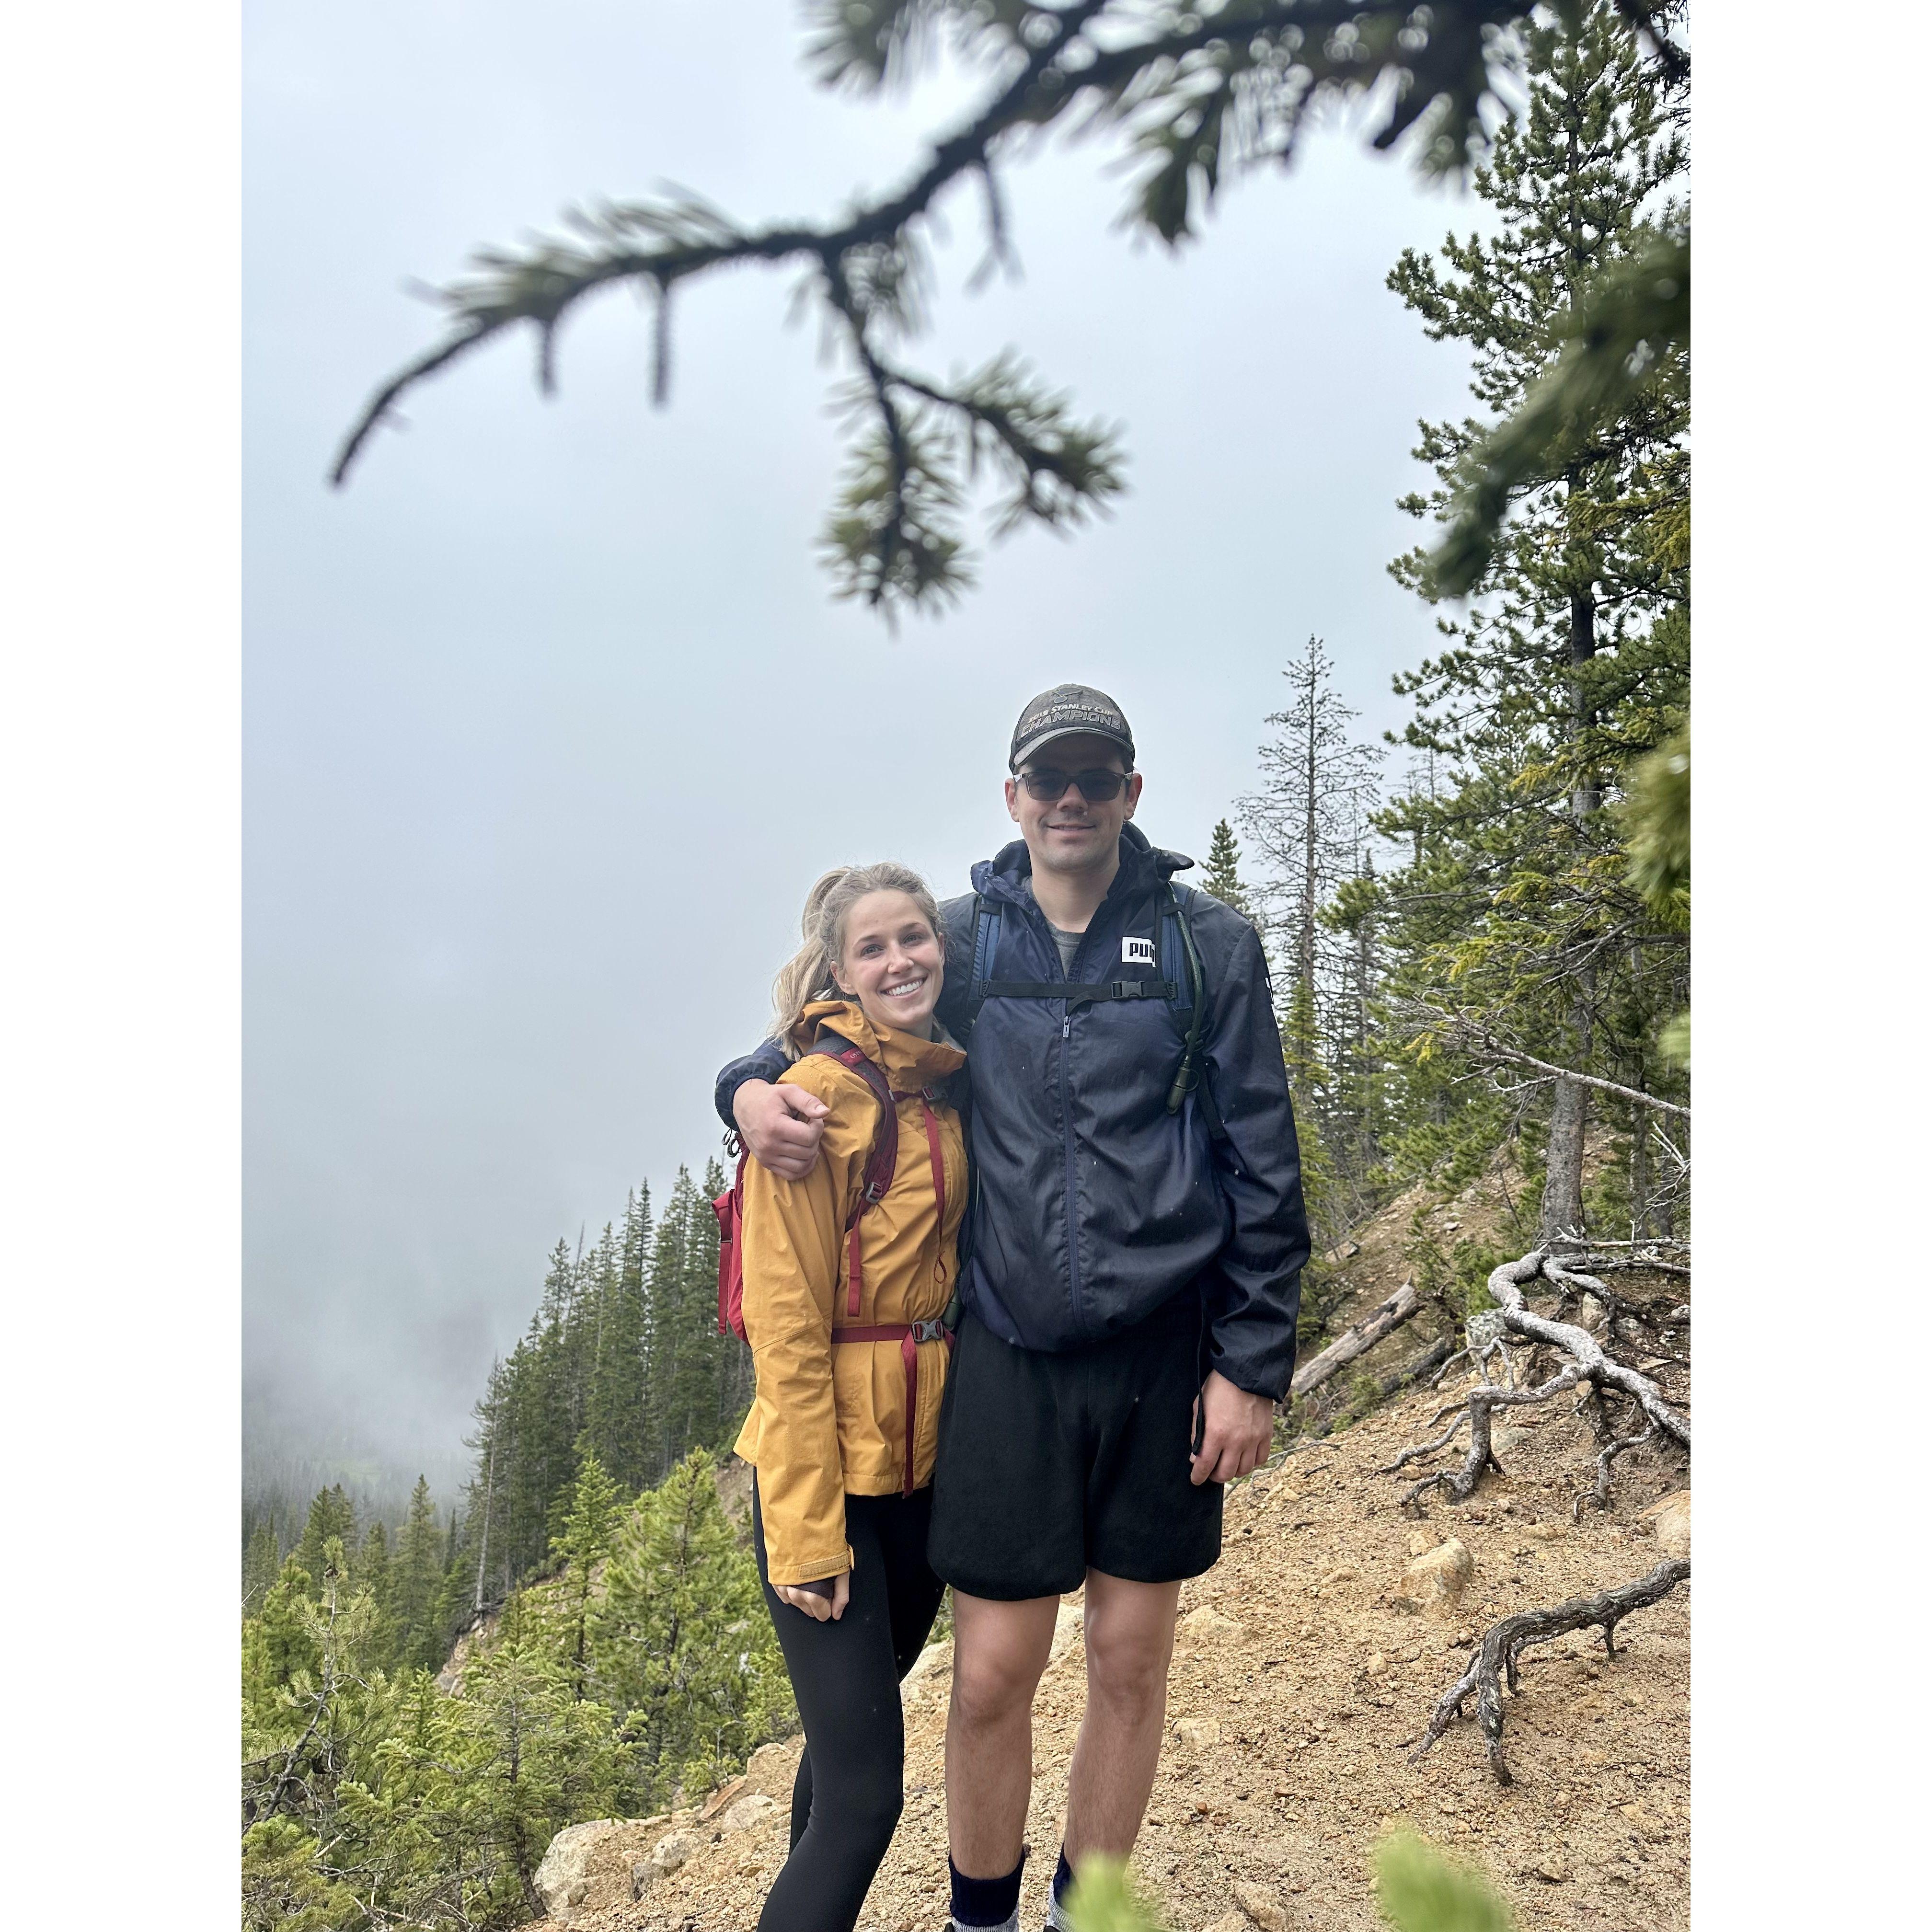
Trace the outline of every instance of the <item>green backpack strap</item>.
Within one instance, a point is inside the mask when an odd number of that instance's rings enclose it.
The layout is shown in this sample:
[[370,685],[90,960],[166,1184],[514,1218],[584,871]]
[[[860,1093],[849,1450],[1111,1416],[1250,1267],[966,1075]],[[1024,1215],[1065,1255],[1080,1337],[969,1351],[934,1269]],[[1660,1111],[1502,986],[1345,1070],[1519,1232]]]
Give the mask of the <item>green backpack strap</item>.
[[1182,1057],[1166,1103],[1168,1113],[1178,1113],[1189,1091],[1198,1091],[1202,1110],[1213,1139],[1225,1144],[1230,1141],[1209,1080],[1202,1065],[1201,1040],[1207,1016],[1207,980],[1183,896],[1189,889],[1176,887],[1170,879],[1166,887],[1179,932],[1190,984],[1190,1004]]

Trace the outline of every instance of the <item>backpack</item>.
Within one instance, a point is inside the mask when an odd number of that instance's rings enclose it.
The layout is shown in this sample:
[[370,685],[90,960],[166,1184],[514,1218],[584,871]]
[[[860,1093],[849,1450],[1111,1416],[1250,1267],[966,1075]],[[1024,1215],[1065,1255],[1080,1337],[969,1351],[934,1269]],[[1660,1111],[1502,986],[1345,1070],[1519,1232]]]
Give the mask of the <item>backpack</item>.
[[[1210,1085],[1199,1064],[1208,988],[1182,893],[1192,889],[1175,887],[1170,880],[1165,885],[1166,902],[1160,914],[1157,960],[1168,965],[1167,977],[1093,982],[997,981],[988,977],[997,956],[1003,909],[982,895],[976,896],[974,934],[964,1023],[968,1041],[986,999],[996,998],[1067,1000],[1069,1012],[1079,1005],[1124,1000],[1163,999],[1184,1025],[1184,1047],[1166,1098],[1166,1112],[1178,1114],[1190,1091],[1196,1091],[1212,1139],[1226,1144],[1228,1137]],[[1159,970],[1154,944],[1148,943],[1144,962]],[[1186,997],[1184,1001],[1180,971],[1185,971]]]
[[[880,1104],[882,1118],[865,1168],[861,1193],[844,1225],[848,1246],[850,1314],[858,1313],[862,1276],[859,1221],[866,1210],[877,1204],[891,1186],[896,1166],[898,1123],[894,1096],[883,1071],[859,1049],[832,1035],[830,1044],[814,1045],[808,1052],[828,1054],[860,1075]],[[718,1223],[718,1331],[748,1341],[742,1312],[742,1256],[743,1180],[749,1150],[741,1150],[733,1185],[712,1202]]]

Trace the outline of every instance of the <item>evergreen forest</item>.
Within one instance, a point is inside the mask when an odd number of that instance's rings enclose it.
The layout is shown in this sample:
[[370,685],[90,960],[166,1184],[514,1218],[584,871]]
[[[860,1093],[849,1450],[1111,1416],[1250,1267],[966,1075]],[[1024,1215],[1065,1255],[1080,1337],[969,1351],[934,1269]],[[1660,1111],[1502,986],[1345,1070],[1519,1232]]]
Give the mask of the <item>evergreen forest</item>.
[[[1540,408],[1593,291],[1688,238],[1687,91],[1607,3],[1522,28],[1526,104],[1499,125],[1469,181],[1493,220],[1390,265],[1388,288],[1430,340],[1462,346],[1473,365],[1468,416],[1421,425],[1415,454],[1432,481],[1408,502],[1418,541],[1388,567],[1437,616],[1438,647],[1398,680],[1408,722],[1381,743],[1361,733],[1335,675],[1352,640],[1306,636],[1284,610],[1281,706],[1257,724],[1255,770],[1228,776],[1227,810],[1195,878],[1255,922],[1269,954],[1316,1240],[1303,1294],[1304,1340],[1318,1345],[1330,1313],[1326,1267],[1359,1224],[1407,1190],[1444,1201],[1479,1172],[1504,1174],[1514,1208],[1511,1254],[1563,1238],[1634,1246],[1683,1242],[1689,1228],[1689,359],[1688,338],[1660,335],[1640,372],[1564,418],[1509,483],[1507,516],[1445,577],[1440,542],[1460,526],[1498,425]],[[646,1814],[718,1782],[795,1720],[745,1536],[721,1502],[717,1474],[752,1395],[748,1352],[716,1330],[715,1161],[699,1180],[681,1169],[656,1216],[642,1187],[592,1244],[552,1252],[529,1328],[479,1392],[464,1492],[439,1500],[419,1481],[402,1520],[363,1520],[342,1487],[322,1488],[300,1522],[262,1515],[244,1523],[242,1658],[244,1924],[302,1928],[506,1927],[539,1914],[533,1874],[556,1829],[600,1816]],[[1473,1315],[1500,1251],[1440,1245],[1417,1214],[1411,1259],[1419,1286]],[[910,552],[879,566],[889,584],[917,577]]]
[[472,1480],[446,1511],[418,1479],[403,1522],[362,1521],[340,1483],[316,1492],[298,1529],[264,1516],[244,1526],[242,1646],[244,1923],[299,1928],[518,1924],[539,1912],[532,1876],[554,1832],[586,1816],[661,1810],[680,1789],[704,1791],[795,1720],[746,1541],[721,1502],[716,1474],[751,1399],[749,1352],[716,1328],[717,1224],[708,1200],[724,1183],[714,1162],[699,1184],[681,1169],[655,1222],[643,1187],[591,1248],[554,1251],[528,1331],[493,1370],[476,1412]]

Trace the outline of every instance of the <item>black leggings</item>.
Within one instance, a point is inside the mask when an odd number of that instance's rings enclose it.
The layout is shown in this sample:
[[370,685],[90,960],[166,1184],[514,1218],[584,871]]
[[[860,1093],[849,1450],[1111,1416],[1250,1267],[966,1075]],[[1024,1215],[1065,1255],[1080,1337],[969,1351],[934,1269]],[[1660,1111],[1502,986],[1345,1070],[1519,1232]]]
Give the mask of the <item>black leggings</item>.
[[752,1511],[757,1560],[766,1601],[784,1654],[807,1740],[793,1793],[790,1855],[770,1890],[758,1923],[761,1932],[852,1932],[870,1884],[889,1846],[902,1808],[904,1743],[898,1682],[916,1659],[930,1633],[944,1588],[926,1560],[932,1493],[929,1486],[910,1496],[845,1496],[847,1538],[856,1558],[848,1606],[839,1620],[819,1622],[776,1595],[769,1582],[761,1514],[754,1482]]

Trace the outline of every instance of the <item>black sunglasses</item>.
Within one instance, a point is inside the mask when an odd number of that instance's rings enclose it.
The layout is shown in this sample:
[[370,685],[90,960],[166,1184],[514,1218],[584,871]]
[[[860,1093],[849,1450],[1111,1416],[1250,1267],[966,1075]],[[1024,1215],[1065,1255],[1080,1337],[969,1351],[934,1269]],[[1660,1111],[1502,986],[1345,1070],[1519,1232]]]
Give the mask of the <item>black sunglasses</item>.
[[1036,802],[1053,802],[1063,796],[1070,782],[1076,785],[1088,802],[1109,802],[1118,796],[1129,776],[1112,769],[1094,768],[1071,773],[1052,767],[1030,768],[1018,775],[1030,796]]

